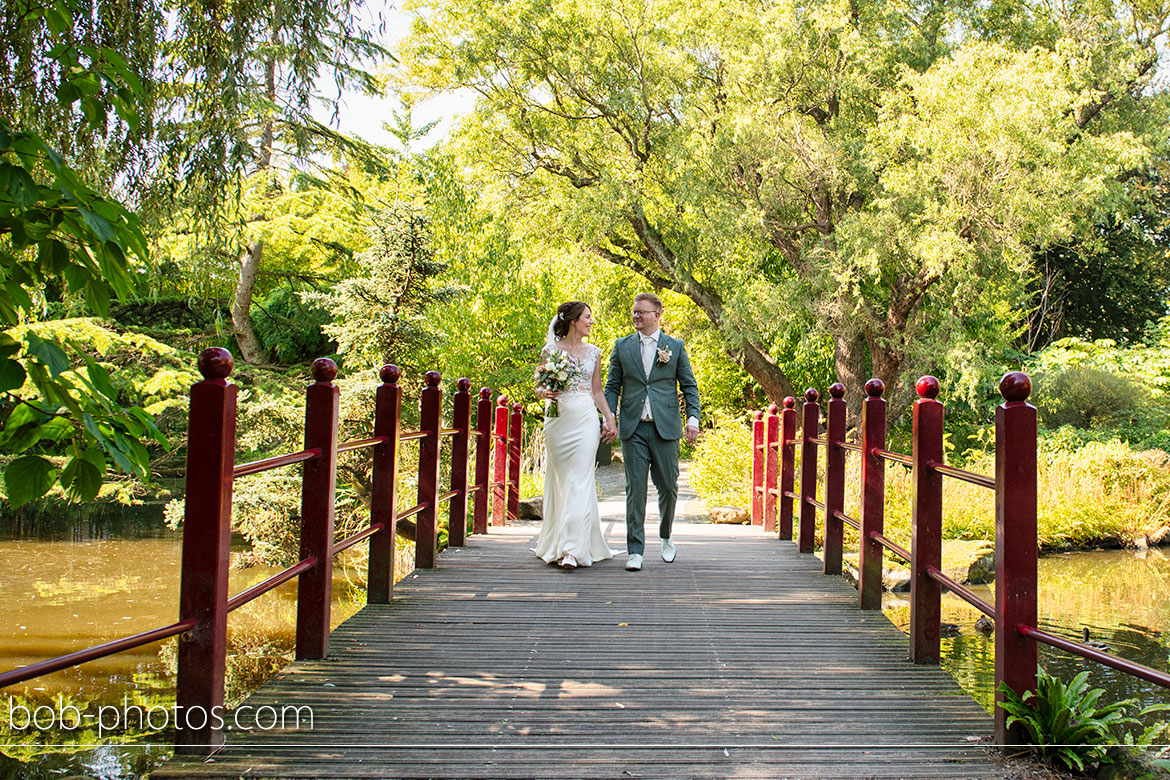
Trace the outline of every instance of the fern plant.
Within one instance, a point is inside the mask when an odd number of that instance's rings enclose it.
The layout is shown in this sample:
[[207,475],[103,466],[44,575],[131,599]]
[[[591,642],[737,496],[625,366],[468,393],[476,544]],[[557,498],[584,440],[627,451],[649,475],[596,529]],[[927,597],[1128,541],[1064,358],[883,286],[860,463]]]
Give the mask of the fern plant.
[[1006,725],[1020,724],[1039,753],[1054,764],[1079,771],[1094,763],[1112,763],[1121,755],[1109,752],[1110,747],[1121,745],[1144,750],[1169,729],[1167,723],[1159,722],[1141,731],[1136,738],[1129,733],[1129,729],[1142,726],[1141,718],[1157,712],[1170,711],[1170,705],[1158,704],[1140,710],[1135,716],[1130,714],[1140,703],[1135,699],[1127,699],[1111,704],[1098,704],[1104,690],[1097,688],[1090,689],[1087,683],[1088,672],[1080,672],[1067,683],[1041,669],[1038,674],[1036,691],[1019,696],[1002,682],[999,688],[1005,699],[998,704],[1009,716]]

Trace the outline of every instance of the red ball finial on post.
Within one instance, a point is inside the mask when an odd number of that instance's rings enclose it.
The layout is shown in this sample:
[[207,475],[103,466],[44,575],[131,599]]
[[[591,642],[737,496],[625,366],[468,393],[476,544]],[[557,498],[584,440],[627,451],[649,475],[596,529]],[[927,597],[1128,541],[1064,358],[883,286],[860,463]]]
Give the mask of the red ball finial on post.
[[763,419],[764,414],[763,410],[757,410],[759,409],[753,411],[752,415],[754,420],[758,421]]
[[789,409],[793,409],[796,404],[796,399],[792,396],[788,396],[783,399],[783,404],[784,408]]
[[397,384],[401,376],[401,371],[398,366],[391,364],[386,364],[379,371],[379,377],[383,383],[393,385]]
[[512,405],[512,412],[522,412],[524,406],[519,402],[517,402]]
[[432,370],[426,372],[424,375],[424,381],[427,387],[437,387],[440,385],[442,378],[440,372]]
[[809,388],[805,391],[804,395],[806,402],[810,403],[814,403],[818,401],[820,396],[819,391],[814,388]]
[[220,347],[210,347],[203,350],[200,354],[197,361],[198,370],[204,379],[226,379],[231,373],[234,367],[234,360],[231,354],[227,349]]
[[497,407],[507,407],[509,404],[509,398],[505,395],[500,395],[497,399]]
[[471,380],[465,377],[459,378],[456,383],[456,389],[460,392],[465,392],[469,391],[471,384]]
[[1008,402],[1024,402],[1029,397],[1032,390],[1032,382],[1025,372],[1009,372],[1002,377],[999,386],[1002,397]]
[[767,410],[767,415],[776,415],[779,411],[779,407],[775,404],[771,404]]
[[491,395],[491,388],[487,387],[482,387],[478,394],[481,399],[489,399]]
[[329,383],[337,376],[338,370],[334,361],[328,358],[319,358],[311,364],[311,374],[315,382],[324,383]]
[[939,393],[941,388],[939,380],[933,376],[928,375],[920,378],[916,384],[916,391],[919,396],[927,399],[936,399]]
[[844,385],[839,382],[835,382],[829,388],[830,396],[834,399],[840,399],[844,397],[846,390]]
[[864,388],[868,397],[879,398],[884,394],[885,386],[881,379],[872,378],[866,382]]

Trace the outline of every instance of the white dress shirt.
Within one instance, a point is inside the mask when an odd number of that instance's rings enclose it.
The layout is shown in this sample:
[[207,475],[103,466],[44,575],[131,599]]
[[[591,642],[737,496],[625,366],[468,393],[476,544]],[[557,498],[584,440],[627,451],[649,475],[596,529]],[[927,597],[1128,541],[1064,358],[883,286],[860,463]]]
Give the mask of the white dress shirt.
[[[657,357],[658,347],[658,341],[661,331],[657,330],[650,334],[639,334],[641,345],[641,355],[645,373],[648,379]],[[648,393],[642,410],[641,421],[647,421],[654,420]],[[698,427],[698,418],[688,417],[686,425],[690,427]]]

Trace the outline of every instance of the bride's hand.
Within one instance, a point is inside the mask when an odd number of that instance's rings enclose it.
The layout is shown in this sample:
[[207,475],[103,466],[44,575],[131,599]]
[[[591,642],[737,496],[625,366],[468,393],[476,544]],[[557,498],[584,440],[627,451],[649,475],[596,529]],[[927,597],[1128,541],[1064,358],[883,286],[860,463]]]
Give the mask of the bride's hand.
[[603,421],[602,426],[602,432],[601,439],[605,442],[609,443],[615,440],[618,432],[615,423],[610,421]]
[[540,392],[540,398],[548,400],[554,400],[561,394],[560,391],[553,391],[546,389],[542,389]]

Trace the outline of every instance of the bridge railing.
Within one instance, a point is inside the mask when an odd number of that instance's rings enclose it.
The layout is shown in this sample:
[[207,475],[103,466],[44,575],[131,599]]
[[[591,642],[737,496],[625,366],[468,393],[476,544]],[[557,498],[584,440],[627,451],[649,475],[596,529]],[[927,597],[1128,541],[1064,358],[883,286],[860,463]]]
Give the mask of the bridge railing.
[[[911,572],[910,660],[916,663],[939,664],[942,590],[947,589],[995,621],[996,741],[1003,745],[1024,742],[1018,726],[1008,729],[999,686],[1004,681],[1018,696],[1036,689],[1038,641],[1168,688],[1170,675],[1037,628],[1037,411],[1027,403],[1032,381],[1021,371],[1003,376],[999,387],[1004,400],[995,415],[996,474],[988,476],[945,465],[942,403],[937,400],[941,384],[931,375],[917,380],[911,455],[886,450],[886,405],[883,382],[875,378],[866,382],[857,442],[847,442],[845,387],[839,383],[831,385],[824,436],[820,436],[819,391],[806,389],[798,435],[796,399],[787,397],[782,410],[775,406],[753,413],[752,522],[788,541],[793,538],[795,518],[798,551],[814,552],[817,510],[824,515],[823,573],[842,574],[843,525],[851,525],[859,534],[858,592],[860,609],[881,610],[883,554],[886,549],[909,564]],[[960,480],[995,491],[995,605],[989,603],[942,572],[943,477]],[[885,465],[888,461],[911,469],[911,548],[908,552],[884,535]],[[845,514],[846,457],[851,451],[861,454],[859,519]],[[824,501],[817,500],[817,462],[820,449],[826,453]],[[795,446],[801,447],[799,492],[795,487]]]
[[[420,397],[420,425],[417,431],[401,430],[403,394],[396,365],[382,366],[376,397],[372,437],[338,442],[339,396],[334,361],[319,358],[311,367],[313,379],[306,392],[304,448],[300,451],[235,465],[237,387],[228,381],[234,362],[226,349],[208,348],[197,361],[203,379],[191,388],[179,613],[177,622],[0,674],[0,688],[179,635],[175,744],[177,753],[205,754],[222,744],[228,613],[297,577],[296,658],[319,659],[328,655],[333,558],[363,540],[369,540],[367,603],[388,603],[393,597],[395,535],[398,521],[415,518],[415,567],[430,568],[436,564],[439,507],[448,504],[448,545],[461,547],[466,541],[468,499],[472,500],[472,533],[487,533],[489,523],[500,526],[517,516],[523,409],[501,395],[493,409],[489,387],[480,390],[472,426],[470,380],[461,377],[456,384],[449,429],[442,427],[441,374],[427,371]],[[299,562],[233,596],[228,595],[232,493],[235,478],[303,462]],[[370,525],[343,540],[334,542],[334,503],[338,454],[371,447],[373,456]],[[417,500],[414,507],[398,512],[399,446],[408,441],[419,441]],[[438,494],[442,442],[450,439],[450,490]],[[469,485],[470,442],[476,440],[473,476]],[[489,479],[493,448],[496,466]]]

